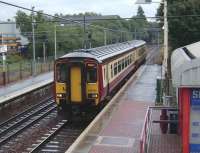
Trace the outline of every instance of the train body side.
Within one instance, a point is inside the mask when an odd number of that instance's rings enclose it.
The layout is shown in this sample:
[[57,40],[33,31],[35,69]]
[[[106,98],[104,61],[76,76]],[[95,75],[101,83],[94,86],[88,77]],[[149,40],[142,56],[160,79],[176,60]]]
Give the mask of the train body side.
[[111,59],[102,63],[99,68],[100,68],[102,73],[100,73],[101,75],[101,92],[101,97],[100,101],[104,100],[106,96],[107,96],[115,90],[116,88],[124,79],[129,74],[138,68],[141,64],[143,62],[146,60],[146,53],[147,55],[146,46],[144,45],[140,47],[139,47],[136,49],[131,50],[127,53],[122,55],[119,57]]

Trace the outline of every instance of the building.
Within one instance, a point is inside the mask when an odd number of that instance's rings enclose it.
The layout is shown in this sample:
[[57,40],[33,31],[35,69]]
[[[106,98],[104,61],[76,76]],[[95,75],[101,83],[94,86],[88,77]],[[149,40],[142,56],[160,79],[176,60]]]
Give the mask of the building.
[[16,26],[16,23],[14,22],[0,22],[0,46],[4,45],[7,46],[7,51],[8,55],[10,53],[20,53],[22,48],[23,48],[29,44],[29,42],[27,38],[21,35],[20,28],[19,30]]

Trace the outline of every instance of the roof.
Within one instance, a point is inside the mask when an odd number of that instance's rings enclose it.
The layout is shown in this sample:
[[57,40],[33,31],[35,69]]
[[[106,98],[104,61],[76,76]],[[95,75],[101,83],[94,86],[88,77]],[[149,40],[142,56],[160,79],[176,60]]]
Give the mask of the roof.
[[172,80],[173,86],[178,87],[200,87],[200,46],[200,42],[198,42],[193,44],[176,49],[172,54],[171,61]]
[[99,62],[101,62],[99,59],[92,55],[86,52],[82,52],[78,51],[80,52],[75,52],[69,53],[59,58],[59,59],[68,58],[73,58],[77,57],[82,58],[89,58],[97,60]]
[[76,51],[72,53],[67,54],[60,58],[75,57],[84,57],[93,58],[100,62],[113,57],[129,51],[131,49],[136,48],[145,44],[147,42],[140,40],[133,40],[135,41],[130,41],[122,43],[113,44],[105,46],[94,48],[84,50],[84,49]]

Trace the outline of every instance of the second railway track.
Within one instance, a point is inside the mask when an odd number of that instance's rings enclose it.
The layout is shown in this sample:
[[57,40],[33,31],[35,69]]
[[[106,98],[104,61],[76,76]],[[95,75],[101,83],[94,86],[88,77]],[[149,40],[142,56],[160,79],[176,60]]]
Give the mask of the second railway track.
[[69,122],[66,120],[60,120],[51,130],[44,134],[41,138],[37,140],[35,144],[33,144],[29,149],[28,147],[27,152],[33,153],[44,152],[42,153],[53,152],[57,152],[61,153],[66,151],[68,148],[75,140],[81,133],[84,130],[85,126],[86,125],[74,125],[74,124]]
[[48,99],[36,105],[14,117],[0,124],[0,147],[8,143],[13,139],[22,133],[27,129],[35,124],[46,116],[54,111],[56,111],[56,106],[54,103],[52,99]]
[[49,98],[17,115],[4,122],[0,124],[0,153],[15,152],[50,152],[57,149],[57,152],[64,152],[74,141],[81,133],[84,129],[90,122],[73,123],[66,120],[58,116],[57,117],[57,112],[55,103],[52,98]]

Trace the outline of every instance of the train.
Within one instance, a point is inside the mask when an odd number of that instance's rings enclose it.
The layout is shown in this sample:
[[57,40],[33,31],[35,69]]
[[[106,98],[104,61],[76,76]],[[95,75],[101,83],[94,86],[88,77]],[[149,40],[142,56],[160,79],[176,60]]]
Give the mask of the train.
[[85,112],[88,108],[92,109],[102,104],[105,100],[119,85],[127,76],[141,65],[146,59],[147,51],[146,46],[146,42],[142,40],[134,40],[121,43],[113,44],[94,48],[86,49],[81,49],[67,54],[57,59],[56,59],[54,67],[54,84],[55,88],[54,95],[57,106],[59,112]]

